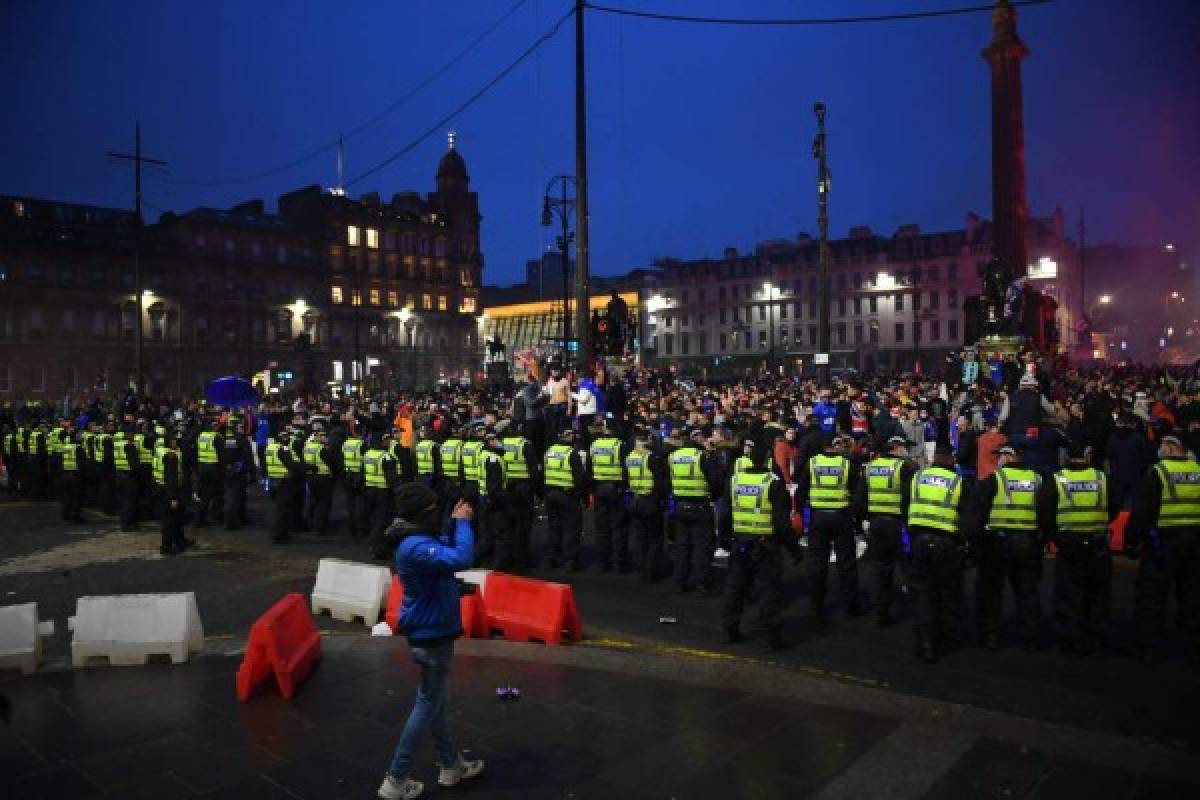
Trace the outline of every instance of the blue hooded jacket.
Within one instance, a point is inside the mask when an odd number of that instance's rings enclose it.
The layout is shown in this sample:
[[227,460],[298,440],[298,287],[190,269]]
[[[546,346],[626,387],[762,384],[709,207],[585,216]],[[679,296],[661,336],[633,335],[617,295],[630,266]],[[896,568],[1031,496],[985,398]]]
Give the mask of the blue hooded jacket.
[[395,569],[404,587],[404,596],[398,619],[398,630],[414,643],[458,638],[462,631],[458,586],[454,573],[471,567],[474,547],[474,536],[469,521],[457,519],[453,537],[421,533],[410,534],[401,541],[395,552]]

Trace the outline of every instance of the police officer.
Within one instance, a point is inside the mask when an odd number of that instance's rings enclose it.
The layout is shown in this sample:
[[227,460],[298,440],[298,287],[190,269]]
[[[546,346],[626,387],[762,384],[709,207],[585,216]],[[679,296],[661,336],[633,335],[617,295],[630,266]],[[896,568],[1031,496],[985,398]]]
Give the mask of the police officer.
[[0,454],[8,474],[8,491],[15,493],[18,489],[19,481],[18,474],[19,470],[16,465],[17,457],[17,449],[16,445],[17,433],[15,426],[5,424],[0,430]]
[[136,471],[138,467],[140,454],[130,431],[117,432],[112,439],[114,469],[120,522],[122,531],[137,531],[138,489]]
[[1132,512],[1126,528],[1125,548],[1130,555],[1138,558],[1138,571],[1135,586],[1135,605],[1141,657],[1153,659],[1163,639],[1168,596],[1173,584],[1178,604],[1178,625],[1190,648],[1190,660],[1200,661],[1200,511],[1200,462],[1188,455],[1179,436],[1168,435],[1161,438],[1158,463],[1154,465],[1135,494]]
[[461,453],[464,441],[456,427],[447,418],[444,438],[438,447],[441,468],[438,490],[443,514],[448,520],[450,512],[462,497],[461,480],[462,475],[461,464]]
[[917,655],[927,663],[935,663],[940,652],[955,639],[961,613],[963,584],[964,555],[970,551],[963,532],[964,515],[968,500],[961,478],[954,470],[954,451],[947,442],[936,445],[932,466],[917,471],[913,476],[907,500],[906,515],[912,550],[907,573],[913,601],[913,616]]
[[122,441],[114,420],[110,418],[106,423],[103,432],[96,438],[96,446],[99,493],[99,505],[105,513],[112,515],[118,513],[118,493],[116,459],[118,443]]
[[307,435],[303,428],[293,425],[291,432],[290,441],[286,443],[293,459],[299,466],[302,473],[292,495],[290,508],[291,518],[290,524],[292,531],[298,533],[309,531],[309,522],[305,517],[305,504],[307,492],[306,475],[304,468],[304,448],[307,442]]
[[268,479],[269,493],[274,504],[271,543],[280,544],[289,542],[293,531],[295,496],[303,493],[304,469],[302,463],[295,457],[290,445],[292,429],[283,429],[264,447],[264,463]]
[[160,553],[164,555],[176,555],[181,553],[195,541],[185,538],[183,525],[188,493],[188,488],[184,476],[182,459],[177,448],[177,441],[174,434],[168,433],[161,448],[157,450],[152,469],[152,476],[159,487],[163,505],[160,513],[161,525],[161,536]]
[[890,624],[894,572],[897,561],[904,561],[911,552],[911,541],[908,536],[904,516],[904,509],[916,466],[905,457],[911,444],[902,436],[893,436],[886,441],[887,452],[873,459],[866,465],[859,492],[866,492],[865,503],[861,497],[858,504],[866,506],[869,523],[866,552],[864,559],[871,584],[870,597],[877,625],[882,628]]
[[388,548],[385,533],[394,516],[393,499],[393,488],[398,485],[395,462],[390,453],[393,435],[388,432],[381,435],[371,434],[368,440],[368,448],[363,457],[363,471],[368,520],[369,544],[374,558],[384,560],[390,558],[392,554]]
[[25,479],[28,486],[29,499],[42,500],[47,498],[48,463],[47,436],[47,427],[44,423],[40,423],[29,431],[24,462]]
[[392,457],[396,467],[397,479],[398,483],[405,483],[412,482],[416,475],[415,461],[412,450],[402,442],[402,432],[400,428],[392,428],[392,434],[393,438],[388,452]]
[[504,569],[511,565],[515,548],[513,537],[511,514],[511,500],[508,494],[507,468],[502,444],[497,433],[490,429],[485,432],[483,449],[480,456],[478,489],[482,516],[487,520],[483,528],[484,534],[477,540],[475,563],[482,564],[495,556],[499,568]]
[[1105,623],[1111,595],[1112,564],[1109,549],[1108,525],[1120,509],[1115,493],[1109,491],[1107,475],[1091,466],[1091,449],[1082,441],[1071,440],[1068,445],[1068,464],[1043,483],[1038,500],[1043,537],[1054,542],[1057,550],[1054,566],[1054,607],[1060,646],[1067,655],[1099,654],[1101,645],[1099,627]]
[[139,518],[150,519],[158,512],[153,502],[154,484],[152,473],[152,469],[154,457],[154,437],[147,420],[143,418],[138,420],[138,429],[133,438],[134,444],[138,451],[138,462],[133,473],[137,485],[138,511]]
[[354,538],[365,536],[367,532],[366,511],[362,467],[362,460],[365,450],[365,444],[356,427],[341,445],[341,465],[340,476],[346,497],[349,533]]
[[320,535],[328,535],[333,486],[332,456],[326,442],[326,434],[322,427],[315,426],[312,434],[304,445],[303,456],[308,492],[307,517],[312,528]]
[[1041,475],[1024,465],[1021,448],[1005,445],[995,451],[999,457],[997,470],[978,485],[975,491],[975,514],[968,532],[978,549],[979,557],[976,586],[976,594],[979,628],[983,646],[990,650],[998,650],[1003,591],[1006,582],[1012,587],[1017,607],[1019,623],[1025,649],[1031,653],[1039,647],[1038,630],[1041,618],[1040,591],[1044,546],[1040,536],[1037,499],[1042,485]]
[[480,456],[484,446],[484,427],[480,425],[474,425],[469,429],[468,438],[463,442],[460,453],[461,463],[461,488],[466,499],[476,505],[478,494]]
[[[502,437],[501,444],[503,449],[507,476],[513,546],[512,563],[508,567],[523,570],[529,567],[529,544],[534,518],[534,505],[535,487],[541,486],[541,461],[536,458],[533,443],[516,427],[515,435]],[[497,569],[506,569],[498,555]]]
[[83,459],[83,448],[69,430],[59,450],[61,473],[61,499],[62,517],[64,521],[80,524],[86,522],[81,512],[83,488],[80,479],[80,469]]
[[220,524],[223,520],[223,491],[224,481],[220,463],[224,445],[224,438],[215,429],[215,421],[210,418],[204,421],[203,428],[196,438],[196,454],[199,504],[197,508],[196,527],[206,527],[211,517],[213,522]]
[[247,486],[255,482],[256,472],[253,453],[248,437],[231,421],[226,427],[221,458],[225,489],[224,525],[227,530],[237,530],[246,523]]
[[631,495],[630,514],[630,534],[632,542],[632,557],[642,583],[652,583],[657,577],[657,569],[662,557],[663,545],[663,501],[668,483],[663,474],[662,459],[656,456],[650,448],[650,433],[645,427],[635,430],[634,447],[624,458],[624,475],[626,484]]
[[595,501],[593,518],[596,541],[596,558],[601,572],[608,572],[615,569],[622,573],[630,571],[629,542],[629,531],[625,519],[623,462],[629,448],[618,438],[610,434],[602,421],[595,426],[597,433],[589,448],[589,460],[590,476],[594,487]]
[[582,527],[582,505],[588,489],[588,477],[582,451],[576,446],[576,434],[574,428],[568,427],[559,431],[559,442],[547,449],[543,459],[543,473],[545,489],[547,520],[547,540],[544,556],[544,566],[556,569],[564,558],[570,571],[580,570],[580,542]]
[[62,443],[62,436],[64,421],[59,417],[46,435],[47,467],[47,493],[49,498],[53,500],[60,499],[59,494],[60,463],[59,458],[59,448]]
[[855,520],[863,517],[863,510],[854,500],[863,496],[859,486],[861,475],[845,455],[851,442],[848,436],[836,435],[823,452],[810,458],[807,467],[799,475],[796,495],[798,507],[808,506],[812,509],[809,539],[808,581],[815,616],[824,616],[830,550],[835,551],[840,590],[846,614],[852,617],[864,614],[858,595],[858,583],[856,559]]
[[692,587],[692,578],[699,585],[701,596],[715,596],[719,593],[712,583],[712,562],[715,544],[715,529],[714,514],[711,498],[722,490],[716,484],[720,478],[709,454],[712,445],[705,445],[703,431],[697,427],[690,432],[688,443],[671,453],[667,460],[673,502],[672,525],[674,537],[674,576],[677,592],[688,592]]
[[730,552],[722,615],[722,623],[728,642],[735,643],[743,640],[740,624],[746,602],[752,595],[758,598],[760,626],[766,631],[768,648],[774,651],[782,648],[781,617],[783,602],[783,569],[782,550],[785,546],[798,564],[802,556],[790,521],[792,496],[782,481],[774,475],[768,463],[769,451],[765,444],[752,447],[749,465],[737,471],[730,479],[731,524],[729,530],[722,531],[722,543]]
[[440,447],[438,441],[433,437],[427,428],[423,426],[418,430],[418,440],[413,448],[416,480],[424,483],[436,492],[439,488],[441,479],[441,470]]

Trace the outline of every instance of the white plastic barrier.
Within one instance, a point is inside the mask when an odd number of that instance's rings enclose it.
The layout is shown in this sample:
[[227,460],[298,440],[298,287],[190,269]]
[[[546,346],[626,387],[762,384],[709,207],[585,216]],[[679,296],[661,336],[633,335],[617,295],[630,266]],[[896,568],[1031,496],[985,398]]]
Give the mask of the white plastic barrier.
[[488,576],[493,571],[489,569],[469,569],[455,573],[455,577],[460,581],[477,586],[480,593],[486,597],[486,585]]
[[193,592],[184,593],[87,596],[78,598],[75,616],[69,619],[69,628],[73,631],[71,664],[75,667],[87,666],[96,659],[105,659],[110,666],[143,665],[152,656],[168,656],[172,663],[185,663],[191,654],[201,652],[204,644],[204,632]]
[[336,619],[347,622],[354,622],[358,617],[369,629],[377,623],[384,608],[391,581],[391,571],[386,567],[328,558],[319,560],[316,582],[311,597],[311,607],[314,614],[326,612]]
[[16,605],[0,607],[0,670],[19,669],[23,675],[34,674],[41,659],[42,647],[41,637],[54,634],[54,621],[39,622],[36,602]]

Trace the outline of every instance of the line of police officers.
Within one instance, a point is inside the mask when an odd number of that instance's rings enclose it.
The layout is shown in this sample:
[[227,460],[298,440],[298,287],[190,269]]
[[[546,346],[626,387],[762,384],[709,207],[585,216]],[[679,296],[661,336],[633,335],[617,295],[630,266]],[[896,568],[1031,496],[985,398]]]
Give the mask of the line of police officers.
[[[426,481],[449,509],[461,498],[473,504],[480,529],[477,560],[504,569],[528,568],[536,497],[544,498],[547,520],[544,566],[580,570],[584,507],[594,508],[596,560],[602,570],[637,571],[642,581],[653,581],[668,537],[677,591],[717,595],[711,564],[718,544],[730,553],[722,621],[728,640],[739,641],[741,616],[748,599],[756,596],[769,647],[781,646],[783,550],[800,562],[798,510],[810,508],[807,579],[815,615],[824,616],[829,556],[834,553],[843,610],[851,617],[865,613],[859,599],[855,532],[866,529],[869,600],[878,625],[889,625],[897,566],[912,600],[917,655],[931,663],[958,638],[965,569],[977,564],[977,626],[985,648],[999,647],[1003,588],[1011,586],[1018,611],[1018,628],[1027,649],[1037,650],[1041,607],[1039,592],[1045,544],[1055,545],[1054,606],[1061,646],[1073,655],[1097,652],[1110,605],[1111,559],[1107,526],[1119,511],[1103,472],[1090,466],[1088,450],[1073,443],[1066,466],[1047,478],[1024,465],[1020,449],[1001,447],[998,470],[974,487],[956,472],[950,446],[938,445],[932,466],[919,470],[903,456],[910,444],[901,437],[890,438],[884,452],[862,465],[849,458],[850,438],[837,436],[800,471],[794,497],[772,469],[766,444],[747,441],[740,457],[713,445],[698,428],[673,446],[641,429],[627,442],[599,422],[586,448],[570,428],[538,458],[529,439],[519,432],[472,426],[431,436],[423,429],[411,451],[392,434],[349,435],[336,453],[321,430],[282,429],[264,448],[263,467],[274,506],[272,541],[281,543],[308,526],[327,533],[335,484],[344,487],[351,535],[366,538],[376,558],[391,558],[387,529],[394,519],[393,490],[404,481]],[[77,433],[64,423],[6,430],[0,439],[15,487],[35,498],[57,490],[66,520],[79,521],[82,501],[108,511],[119,504],[123,526],[136,526],[139,501],[155,495],[163,525],[163,552],[177,552],[187,545],[181,528],[193,461],[197,477],[198,525],[213,519],[234,527],[245,522],[245,486],[253,480],[253,458],[244,437],[232,426],[221,435],[210,420],[198,434],[191,460],[179,453],[174,432],[147,427],[118,433],[112,424]],[[1141,652],[1149,655],[1161,641],[1169,592],[1175,587],[1182,633],[1200,656],[1200,467],[1174,436],[1161,441],[1161,459],[1145,477],[1126,529],[1126,553],[1139,560],[1135,599]]]
[[[247,439],[229,426],[224,437],[216,434],[211,421],[181,450],[188,438],[179,431],[145,421],[119,426],[112,418],[103,423],[94,421],[77,430],[73,420],[63,418],[53,422],[12,426],[0,433],[0,445],[14,491],[36,500],[59,499],[63,521],[82,524],[84,507],[119,518],[122,531],[138,531],[140,521],[158,518],[162,537],[160,553],[174,556],[193,543],[182,532],[191,492],[192,475],[196,473],[199,496],[196,525],[207,525],[209,513],[224,519],[227,528],[236,528],[245,522],[246,484],[253,481],[254,459]],[[219,486],[231,486],[230,492],[213,491],[213,476]],[[221,506],[222,493],[227,495],[228,505]]]

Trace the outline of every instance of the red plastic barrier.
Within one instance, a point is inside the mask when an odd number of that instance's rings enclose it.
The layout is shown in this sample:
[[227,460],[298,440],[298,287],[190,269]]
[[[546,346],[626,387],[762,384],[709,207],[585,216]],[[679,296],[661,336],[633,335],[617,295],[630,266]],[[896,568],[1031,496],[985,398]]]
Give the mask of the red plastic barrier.
[[486,635],[498,631],[507,639],[520,642],[539,641],[554,645],[560,644],[564,635],[570,641],[579,641],[582,637],[582,626],[570,585],[523,578],[493,571],[488,577],[486,607]]
[[395,635],[397,629],[399,613],[404,594],[403,587],[397,575],[393,574],[392,582],[388,594],[385,613],[385,620]]
[[1125,528],[1130,516],[1130,512],[1126,510],[1122,510],[1110,524],[1109,528],[1110,532],[1110,539],[1109,546],[1111,551],[1120,552],[1124,550],[1124,536]]
[[285,596],[253,624],[245,655],[236,677],[237,695],[240,702],[245,702],[257,686],[273,673],[283,698],[292,698],[297,686],[309,676],[315,663],[321,656],[320,635],[313,621],[304,595],[293,593]]
[[[469,638],[482,638],[486,636],[487,628],[482,593],[478,592],[460,597],[460,612],[463,628],[463,634]],[[397,629],[400,609],[404,595],[404,590],[398,576],[394,575],[388,595],[385,616],[385,620],[395,634]]]

